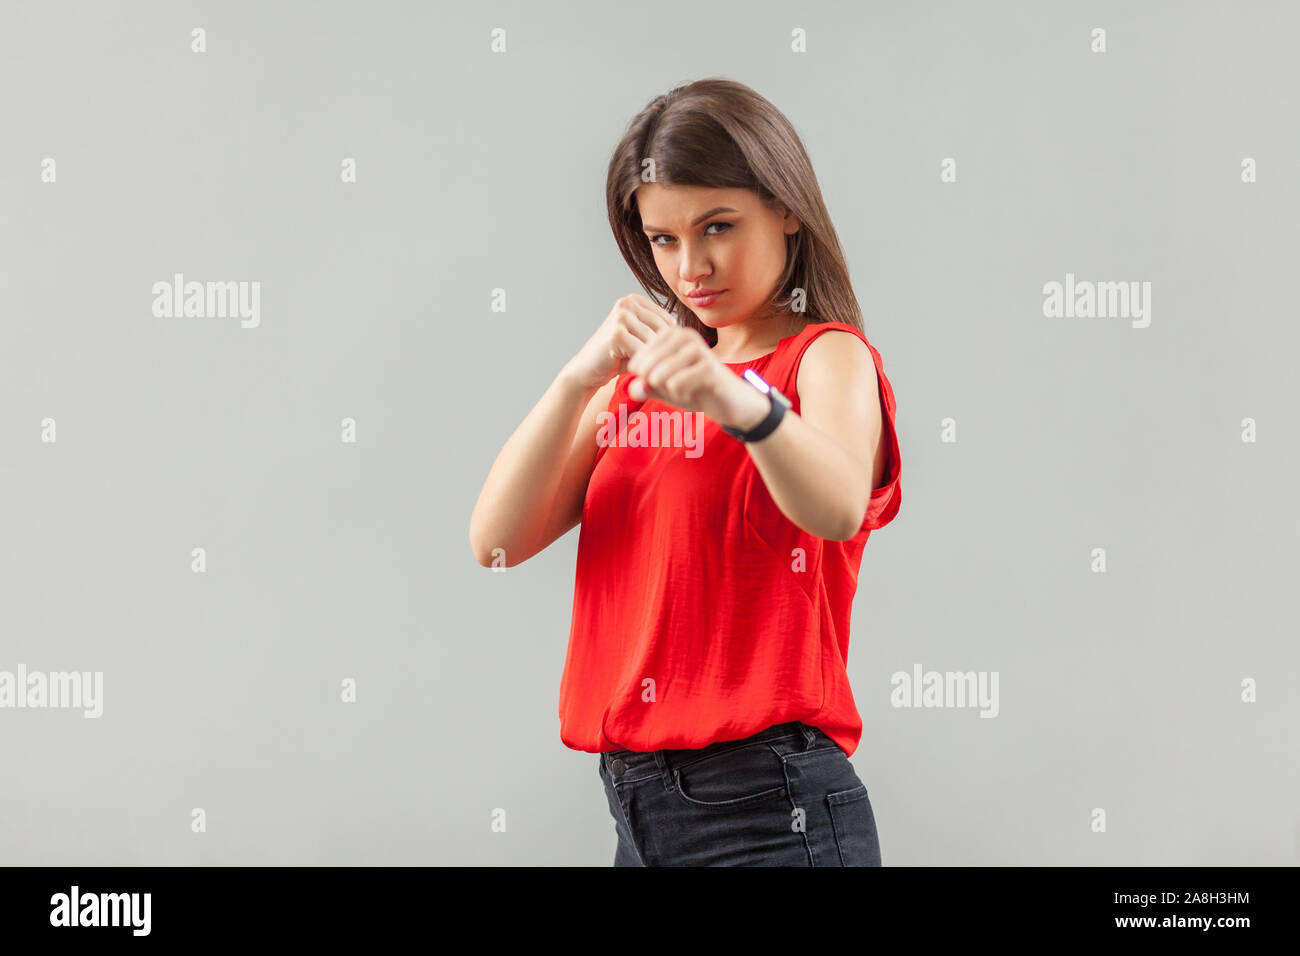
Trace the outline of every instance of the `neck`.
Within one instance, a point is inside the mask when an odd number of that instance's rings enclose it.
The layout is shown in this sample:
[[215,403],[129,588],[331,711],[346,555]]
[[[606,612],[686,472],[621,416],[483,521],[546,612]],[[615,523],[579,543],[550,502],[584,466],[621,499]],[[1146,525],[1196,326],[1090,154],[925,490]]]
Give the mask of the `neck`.
[[782,339],[798,333],[806,323],[791,315],[766,318],[751,318],[717,329],[717,342],[712,352],[724,363],[737,363],[749,361],[773,351]]

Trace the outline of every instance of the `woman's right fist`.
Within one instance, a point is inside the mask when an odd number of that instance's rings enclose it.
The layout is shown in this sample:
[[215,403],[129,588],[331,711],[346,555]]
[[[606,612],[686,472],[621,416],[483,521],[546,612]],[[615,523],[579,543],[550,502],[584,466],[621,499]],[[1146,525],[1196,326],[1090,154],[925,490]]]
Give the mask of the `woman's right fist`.
[[565,366],[565,371],[574,382],[585,388],[598,389],[613,377],[626,371],[628,360],[644,345],[662,330],[676,326],[675,319],[656,303],[644,295],[633,293],[620,298],[591,337]]

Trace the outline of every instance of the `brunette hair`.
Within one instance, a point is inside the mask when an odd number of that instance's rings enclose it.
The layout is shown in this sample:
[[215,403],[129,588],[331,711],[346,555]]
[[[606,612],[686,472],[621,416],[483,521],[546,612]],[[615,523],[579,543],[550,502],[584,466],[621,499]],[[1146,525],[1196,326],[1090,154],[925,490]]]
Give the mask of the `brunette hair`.
[[608,218],[621,254],[642,286],[682,325],[697,330],[711,345],[716,344],[716,331],[703,324],[660,275],[635,202],[635,189],[651,180],[662,185],[753,189],[768,206],[780,201],[797,216],[801,228],[786,237],[786,269],[761,311],[765,314],[793,313],[794,289],[804,289],[805,314],[810,322],[842,321],[864,331],[860,308],[852,289],[844,256],[803,143],[786,117],[770,102],[746,85],[719,76],[682,85],[654,98],[630,121],[609,162],[606,187]]

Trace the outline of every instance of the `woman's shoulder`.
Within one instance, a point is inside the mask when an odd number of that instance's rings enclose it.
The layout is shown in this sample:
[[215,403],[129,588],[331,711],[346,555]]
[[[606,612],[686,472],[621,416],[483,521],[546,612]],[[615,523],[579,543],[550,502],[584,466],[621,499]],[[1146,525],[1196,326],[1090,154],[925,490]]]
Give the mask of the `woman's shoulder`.
[[847,332],[866,343],[867,339],[864,332],[856,326],[850,323],[839,321],[825,321],[813,319],[808,321],[796,338],[808,341],[816,338],[829,331],[842,331]]
[[[805,354],[814,343],[819,343],[816,350],[818,354],[837,354],[841,355],[862,354],[864,344],[874,362],[875,352],[862,330],[849,323],[834,321],[820,321],[812,320],[791,340],[792,346],[789,351],[789,359],[793,368],[798,368]],[[843,333],[838,335],[826,334],[833,332]]]

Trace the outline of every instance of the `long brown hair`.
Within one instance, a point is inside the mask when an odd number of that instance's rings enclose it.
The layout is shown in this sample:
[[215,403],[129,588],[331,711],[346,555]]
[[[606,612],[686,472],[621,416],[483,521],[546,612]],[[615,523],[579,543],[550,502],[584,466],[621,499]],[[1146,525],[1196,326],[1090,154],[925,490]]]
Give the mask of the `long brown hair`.
[[682,325],[694,329],[715,345],[716,331],[703,324],[660,275],[635,202],[635,190],[650,180],[662,185],[753,189],[768,206],[779,200],[799,218],[800,229],[786,236],[786,268],[761,314],[794,313],[794,289],[804,289],[804,314],[809,322],[841,321],[864,331],[860,308],[852,289],[844,256],[803,143],[786,117],[771,103],[746,85],[717,76],[679,86],[655,98],[630,121],[609,162],[606,189],[608,218],[620,251],[639,282]]

